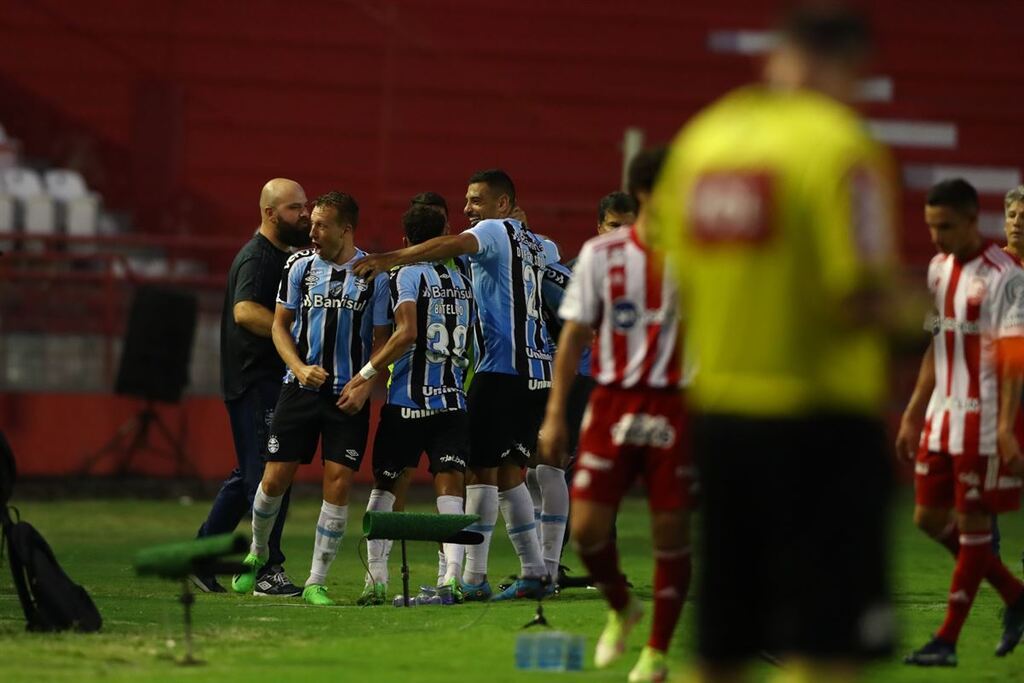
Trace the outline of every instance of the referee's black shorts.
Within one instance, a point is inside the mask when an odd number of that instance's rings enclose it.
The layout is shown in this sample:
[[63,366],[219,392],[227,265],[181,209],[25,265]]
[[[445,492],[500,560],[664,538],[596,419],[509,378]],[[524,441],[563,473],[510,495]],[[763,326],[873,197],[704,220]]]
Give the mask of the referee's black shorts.
[[357,472],[364,456],[369,430],[369,402],[356,414],[350,415],[339,409],[336,404],[338,396],[328,389],[315,390],[303,388],[293,381],[283,385],[274,414],[266,449],[268,461],[311,463],[322,436],[322,456],[324,460],[339,463]]
[[535,454],[538,434],[546,406],[550,385],[550,381],[534,380],[516,375],[489,372],[475,374],[467,394],[467,407],[470,425],[470,468],[493,468],[509,463],[524,467],[536,465]]
[[883,424],[873,418],[835,414],[796,418],[765,419],[715,414],[693,415],[694,452],[702,488],[700,575],[698,610],[698,654],[708,663],[730,664],[752,658],[762,649],[781,655],[802,655],[817,659],[848,660],[888,655],[892,646],[893,624],[887,584],[887,526],[891,471]]

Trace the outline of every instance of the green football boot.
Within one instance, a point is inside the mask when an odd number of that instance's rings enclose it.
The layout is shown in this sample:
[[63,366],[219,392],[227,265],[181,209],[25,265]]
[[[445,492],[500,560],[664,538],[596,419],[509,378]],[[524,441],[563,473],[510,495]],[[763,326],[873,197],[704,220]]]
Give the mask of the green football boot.
[[248,570],[243,573],[233,575],[231,583],[232,590],[237,593],[246,594],[253,592],[257,574],[266,562],[266,559],[260,557],[260,556],[250,552],[246,556],[241,563],[247,566]]
[[336,603],[327,596],[326,586],[319,584],[312,584],[305,587],[302,594],[303,600],[308,604],[320,606],[330,606]]
[[387,583],[373,583],[364,585],[363,592],[357,600],[357,605],[366,606],[380,605],[384,604],[387,598]]

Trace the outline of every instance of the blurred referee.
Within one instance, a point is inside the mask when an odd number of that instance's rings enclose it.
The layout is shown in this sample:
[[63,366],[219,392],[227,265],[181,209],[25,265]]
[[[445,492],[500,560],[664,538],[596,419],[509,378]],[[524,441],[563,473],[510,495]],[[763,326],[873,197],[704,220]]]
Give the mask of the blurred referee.
[[[310,217],[304,188],[292,180],[277,177],[265,183],[260,195],[261,224],[258,230],[236,256],[229,272],[221,323],[221,356],[222,388],[231,426],[237,464],[218,492],[207,518],[198,531],[198,537],[233,532],[250,509],[264,470],[264,448],[285,369],[270,338],[278,285],[291,248],[309,243]],[[272,596],[297,596],[303,591],[290,581],[283,569],[284,556],[279,545],[289,498],[287,493],[269,541],[270,558],[254,586],[254,594]],[[192,576],[193,583],[204,592],[225,592],[214,576]]]
[[766,85],[740,88],[697,115],[676,138],[653,200],[652,243],[671,255],[679,282],[689,349],[698,368],[688,398],[693,411],[693,438],[702,492],[700,584],[697,621],[699,666],[704,681],[742,681],[745,663],[764,648],[790,659],[788,680],[839,681],[855,679],[861,660],[889,652],[893,630],[886,586],[885,533],[890,468],[881,417],[887,396],[886,341],[881,309],[894,256],[891,170],[888,153],[868,137],[858,116],[841,102],[852,99],[869,45],[869,30],[861,17],[839,8],[798,9],[785,20],[779,42],[766,61]]

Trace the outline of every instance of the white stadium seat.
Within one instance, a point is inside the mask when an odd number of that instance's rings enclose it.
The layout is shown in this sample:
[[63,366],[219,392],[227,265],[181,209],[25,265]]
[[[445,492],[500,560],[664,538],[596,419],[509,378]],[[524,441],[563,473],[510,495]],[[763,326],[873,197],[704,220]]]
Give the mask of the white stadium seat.
[[45,191],[40,177],[34,170],[22,167],[4,169],[2,177],[7,192],[17,200],[22,208],[22,218],[21,223],[24,235],[28,237],[39,235],[51,235],[56,232],[55,209],[53,201]]
[[[45,173],[46,190],[51,197],[64,205],[66,233],[70,236],[94,237],[97,233],[99,210],[99,197],[96,193],[90,192],[83,177],[76,171],[68,169],[51,169]],[[93,249],[94,245],[76,245],[76,251],[87,251]]]

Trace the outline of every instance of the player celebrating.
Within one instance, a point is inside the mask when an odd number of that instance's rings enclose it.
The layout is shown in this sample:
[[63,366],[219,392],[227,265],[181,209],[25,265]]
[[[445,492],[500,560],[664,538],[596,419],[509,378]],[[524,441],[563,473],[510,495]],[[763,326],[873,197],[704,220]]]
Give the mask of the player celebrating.
[[684,445],[685,420],[680,388],[685,380],[679,350],[679,323],[674,282],[665,276],[664,260],[645,246],[646,202],[665,154],[664,148],[640,153],[630,166],[630,192],[639,198],[640,214],[633,227],[611,232],[585,242],[559,313],[564,322],[555,359],[555,374],[541,435],[541,452],[549,457],[564,452],[569,435],[565,407],[582,352],[593,338],[593,373],[597,384],[590,398],[572,489],[571,528],[577,552],[612,608],[595,652],[595,666],[605,669],[624,653],[628,634],[643,613],[639,603],[629,592],[619,566],[617,548],[610,534],[619,503],[636,476],[643,474],[649,491],[655,563],[655,605],[651,636],[628,680],[633,681],[663,681],[668,672],[664,656],[686,597],[691,572],[688,516],[691,469]]
[[299,464],[310,464],[320,439],[324,462],[323,501],[316,531],[311,570],[303,592],[304,601],[317,605],[334,604],[326,594],[326,577],[345,533],[349,489],[353,473],[359,469],[369,430],[369,406],[347,403],[348,413],[339,409],[341,390],[369,359],[373,343],[382,341],[390,330],[388,311],[388,282],[386,274],[366,279],[353,272],[352,263],[366,254],[353,245],[359,210],[353,197],[336,191],[318,197],[311,215],[313,249],[300,251],[289,259],[282,276],[273,326],[273,341],[288,368],[267,441],[268,462],[253,504],[251,551],[243,561],[251,570],[233,577],[233,589],[248,593],[258,571],[267,560],[267,540],[280,508],[282,496],[291,483]]
[[[472,226],[459,235],[438,237],[405,249],[367,257],[355,265],[356,272],[367,275],[399,265],[468,256],[473,290],[479,316],[476,328],[476,370],[467,398],[470,421],[470,470],[467,475],[466,513],[480,515],[480,522],[468,528],[485,536],[482,544],[468,547],[462,585],[466,600],[484,600],[492,596],[487,576],[487,554],[499,506],[521,564],[521,577],[494,599],[532,597],[537,594],[547,573],[535,529],[532,501],[524,481],[523,467],[531,462],[551,378],[549,341],[542,313],[541,283],[547,260],[542,241],[512,215],[516,208],[515,189],[510,177],[502,170],[485,170],[470,177],[464,212]],[[552,477],[541,480],[542,496],[568,499],[565,479]]]
[[1024,274],[1017,262],[993,243],[985,243],[978,230],[978,198],[975,189],[963,179],[953,179],[936,184],[928,193],[924,217],[939,253],[929,264],[928,285],[934,296],[935,310],[930,327],[934,337],[923,361],[913,395],[902,420],[896,444],[898,453],[908,460],[915,457],[916,525],[955,554],[956,562],[945,621],[932,640],[904,660],[909,664],[928,666],[956,666],[956,643],[982,579],[987,579],[1005,601],[1004,632],[995,654],[1003,657],[1014,649],[1024,633],[1024,584],[1007,570],[992,548],[992,516],[1019,508],[1022,481],[1009,471],[1024,462],[1014,429],[1020,405],[1024,351]]
[[[366,371],[352,378],[342,392],[340,407],[344,410],[365,404],[379,370],[394,363],[390,378],[386,405],[382,406],[373,450],[374,488],[368,509],[390,511],[395,500],[392,490],[406,468],[415,468],[423,451],[427,452],[434,481],[439,514],[461,514],[463,510],[464,473],[468,456],[468,420],[465,409],[464,370],[468,366],[467,343],[475,316],[470,285],[453,264],[424,262],[403,266],[391,273],[391,301],[396,326],[390,338],[372,357]],[[413,205],[402,217],[406,246],[412,246],[443,234],[447,223],[444,215],[430,207]],[[384,541],[368,541],[369,576],[359,604],[381,604],[386,600],[388,580]],[[464,545],[445,544],[446,571],[440,582],[451,587],[456,602],[462,602],[460,578]]]

